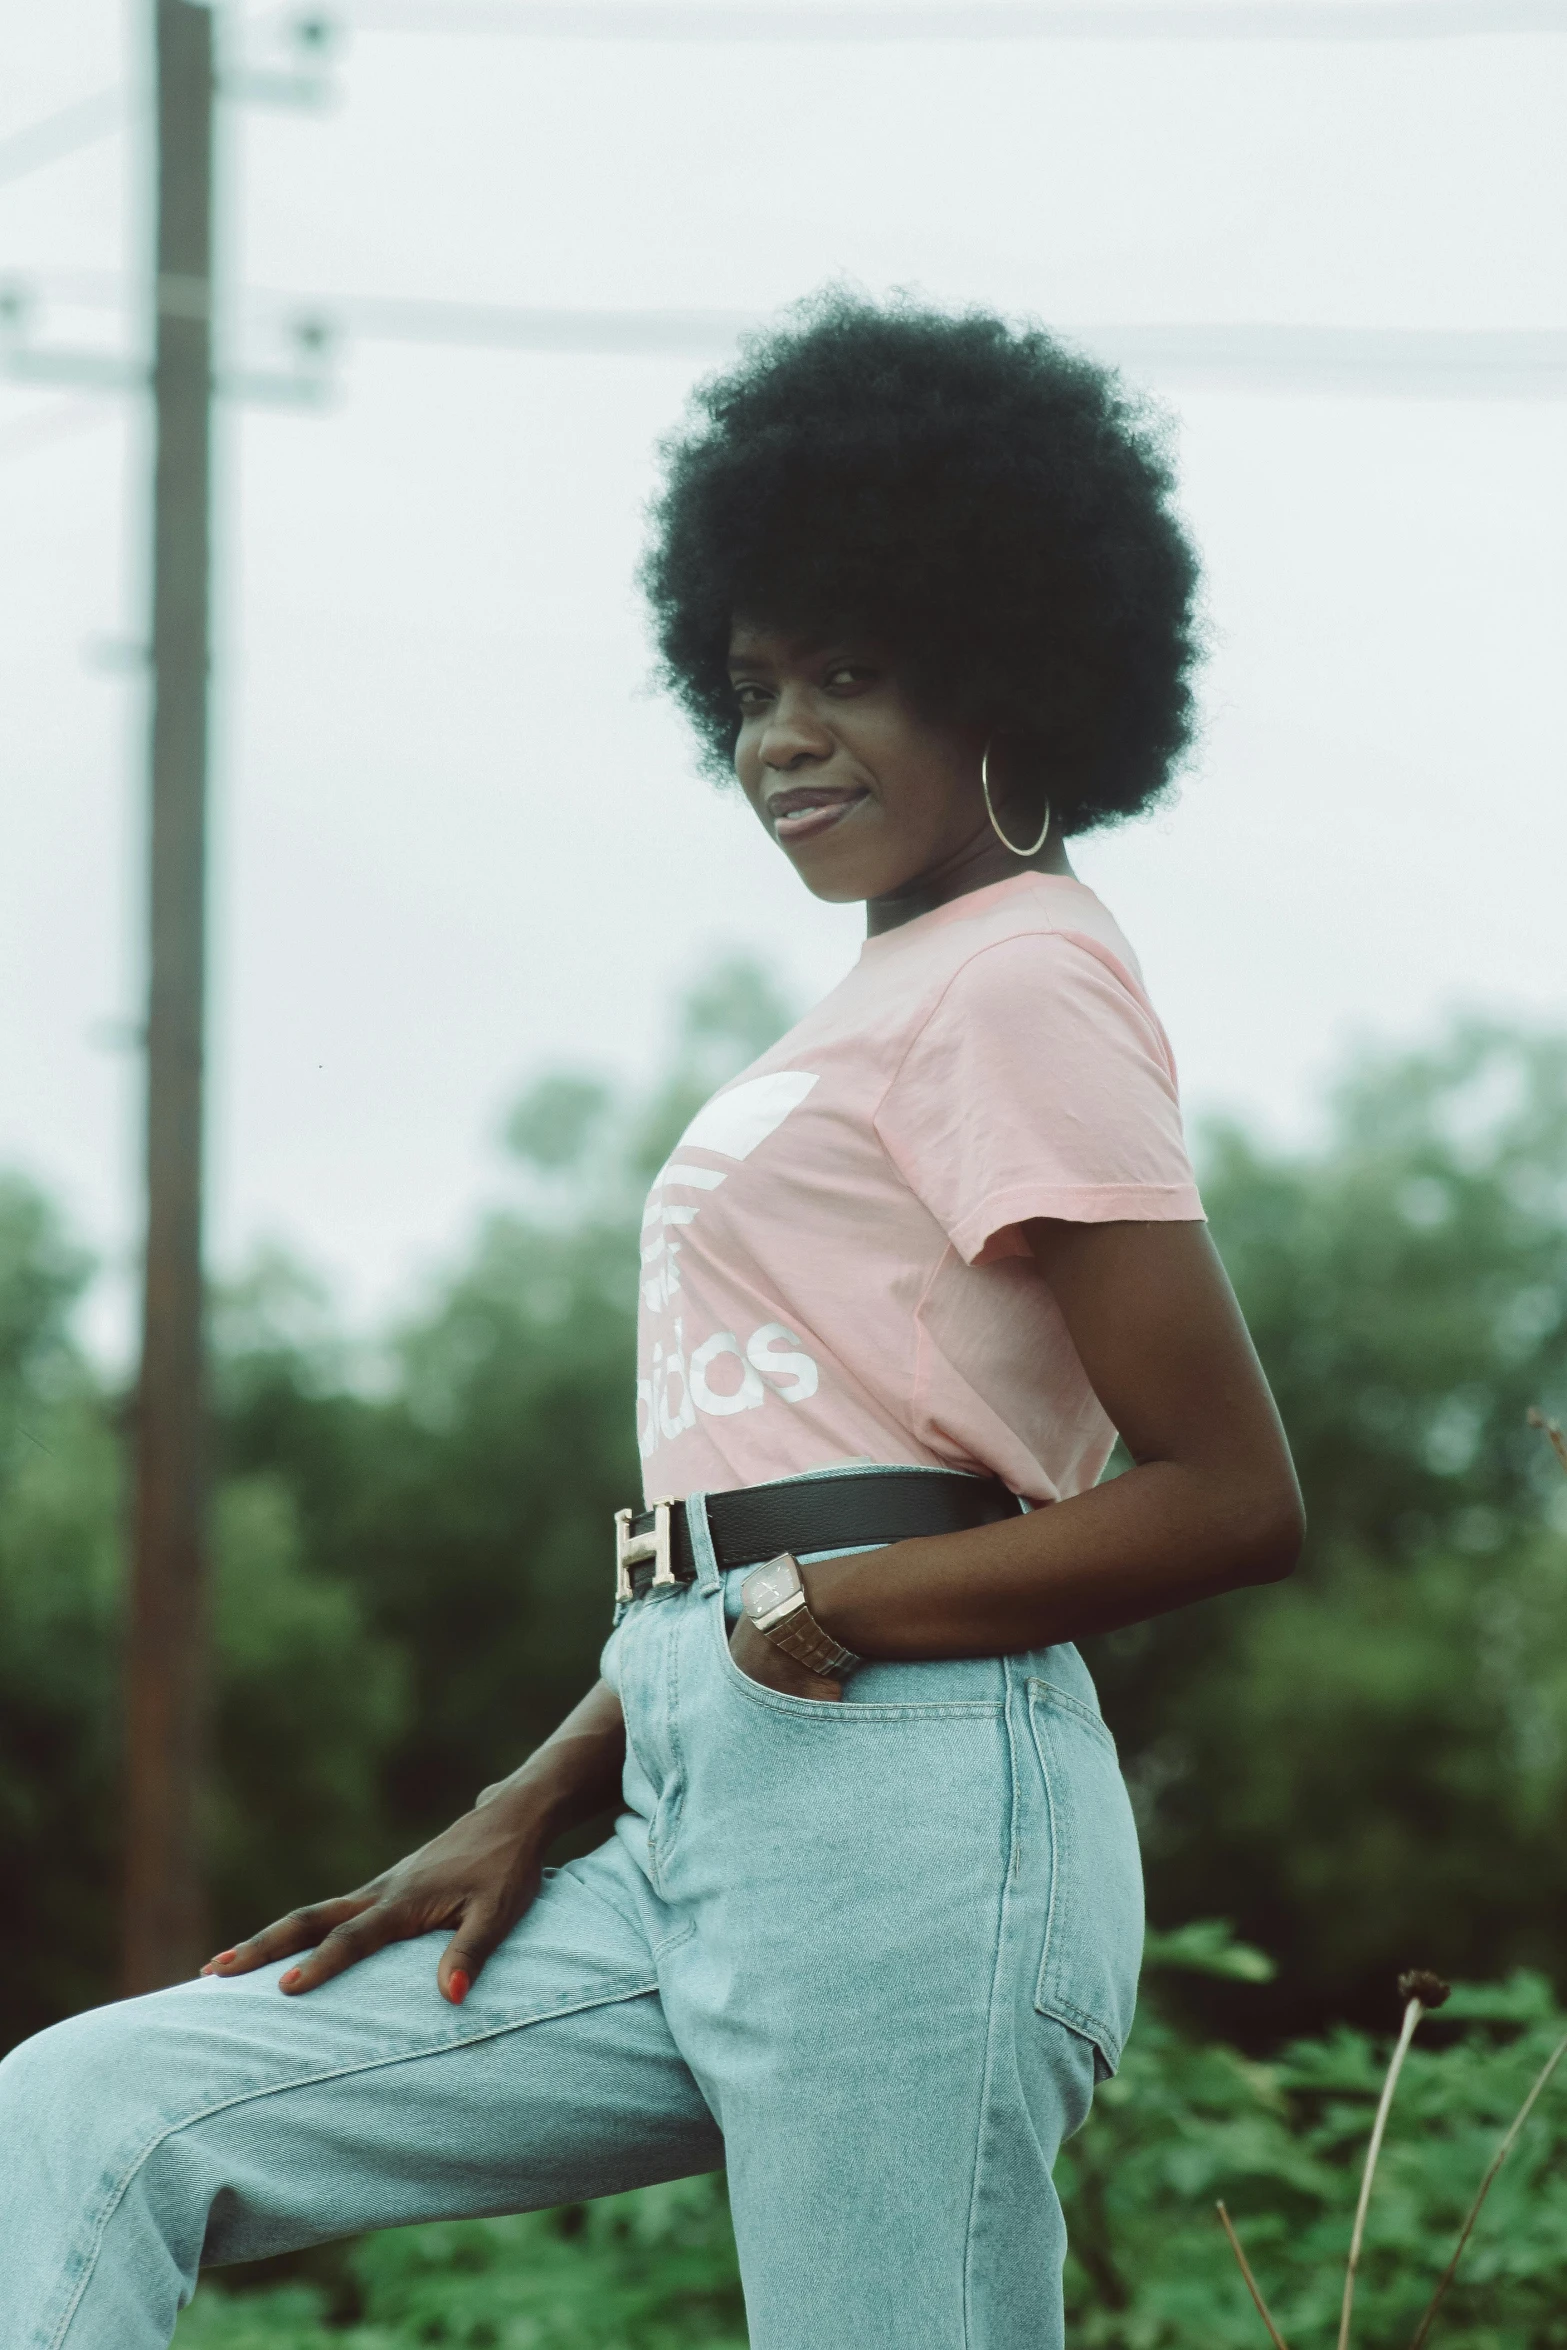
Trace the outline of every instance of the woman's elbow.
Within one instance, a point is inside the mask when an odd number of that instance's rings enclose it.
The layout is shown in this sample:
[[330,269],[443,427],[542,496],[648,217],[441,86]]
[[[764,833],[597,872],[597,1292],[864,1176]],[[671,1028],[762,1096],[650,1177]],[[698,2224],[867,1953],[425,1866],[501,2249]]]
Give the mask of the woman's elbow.
[[1302,1496],[1293,1475],[1271,1481],[1248,1499],[1238,1531],[1236,1583],[1252,1585],[1280,1582],[1289,1577],[1298,1563],[1304,1547],[1307,1524]]

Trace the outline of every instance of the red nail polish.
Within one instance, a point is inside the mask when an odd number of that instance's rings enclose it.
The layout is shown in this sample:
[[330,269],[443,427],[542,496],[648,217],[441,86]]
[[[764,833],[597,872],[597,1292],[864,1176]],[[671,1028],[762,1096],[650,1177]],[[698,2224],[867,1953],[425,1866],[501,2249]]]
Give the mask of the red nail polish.
[[300,1981],[301,1969],[296,1967],[289,1970],[279,1978],[279,1989],[286,1990],[293,1988]]
[[470,1976],[463,1970],[454,1968],[448,1979],[448,1996],[452,2004],[462,2004],[468,1993],[470,1986]]

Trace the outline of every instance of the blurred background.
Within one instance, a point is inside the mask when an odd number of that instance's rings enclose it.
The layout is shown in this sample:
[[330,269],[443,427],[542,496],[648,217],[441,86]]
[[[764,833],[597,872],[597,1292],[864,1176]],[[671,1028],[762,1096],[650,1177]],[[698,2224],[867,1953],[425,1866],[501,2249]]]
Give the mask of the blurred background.
[[[632,577],[660,436],[745,325],[833,278],[1036,318],[1120,364],[1168,413],[1208,587],[1200,750],[1171,807],[1073,853],[1132,935],[1175,1043],[1213,1221],[1296,1441],[1314,1530],[1296,1583],[1099,1644],[1093,1660],[1141,1810],[1156,1923],[1225,1918],[1276,1967],[1183,1972],[1169,2012],[1259,2052],[1338,2020],[1385,2023],[1391,1971],[1414,1960],[1479,1977],[1567,1971],[1567,1483],[1526,1410],[1567,1411],[1567,825],[1560,681],[1567,616],[1567,11],[1552,0],[970,0],[968,7],[822,0],[353,0],[324,10],[65,0],[0,32],[0,1711],[0,2045],[116,1988],[122,1973],[123,1670],[140,1328],[155,357],[211,324],[212,407],[206,1174],[211,1406],[207,1648],[194,1643],[191,1826],[213,1942],[380,1866],[511,1765],[582,1689],[607,1622],[607,1513],[638,1488],[629,1403],[637,1188],[691,1108],[848,967],[862,918],[809,900],[740,804],[699,780],[680,723],[655,699]],[[155,29],[200,15],[214,74],[211,274],[156,269]],[[163,164],[191,128],[164,96]]]

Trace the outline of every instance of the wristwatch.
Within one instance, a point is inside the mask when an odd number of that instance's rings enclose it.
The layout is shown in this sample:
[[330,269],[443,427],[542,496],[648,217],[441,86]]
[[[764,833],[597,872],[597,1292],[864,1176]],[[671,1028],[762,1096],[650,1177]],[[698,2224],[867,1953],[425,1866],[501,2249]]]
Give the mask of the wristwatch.
[[799,1565],[791,1553],[785,1552],[752,1570],[741,1586],[741,1601],[744,1614],[762,1635],[813,1673],[825,1679],[841,1680],[858,1667],[862,1659],[836,1641],[817,1622],[810,1612]]

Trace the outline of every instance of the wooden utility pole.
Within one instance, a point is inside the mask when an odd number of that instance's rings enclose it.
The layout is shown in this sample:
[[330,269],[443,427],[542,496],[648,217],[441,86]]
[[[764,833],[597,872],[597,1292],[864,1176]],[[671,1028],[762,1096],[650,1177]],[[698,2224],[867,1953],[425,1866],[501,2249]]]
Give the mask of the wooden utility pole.
[[212,199],[214,90],[213,15],[193,0],[155,0],[157,188],[150,760],[149,988],[146,1039],[146,1224],[142,1358],[135,1416],[134,1548],[126,1645],[126,1838],[124,1987],[134,1993],[192,1973],[206,1954],[199,1816],[207,1715],[207,1562],[202,1230],[206,786],[209,652]]

